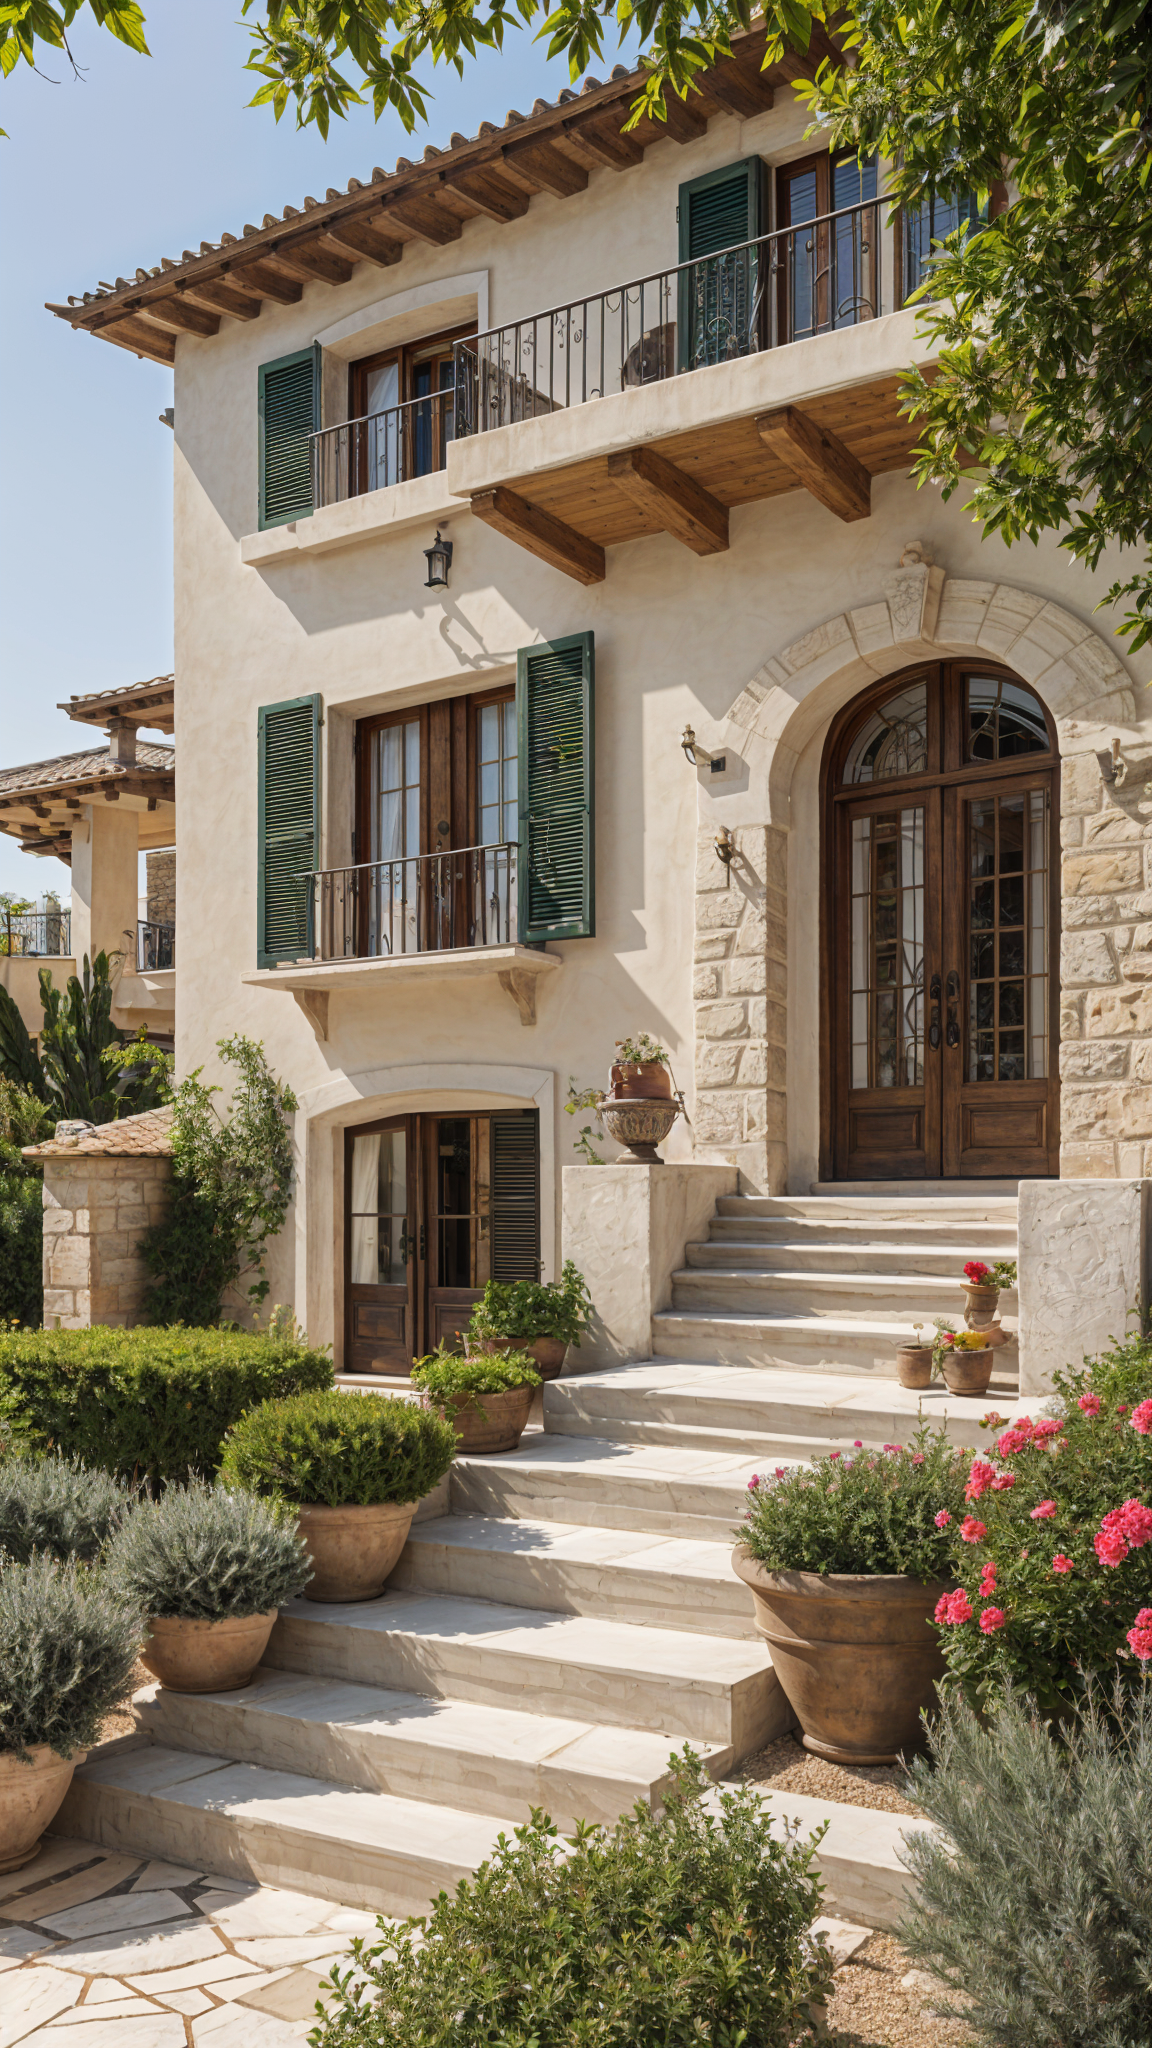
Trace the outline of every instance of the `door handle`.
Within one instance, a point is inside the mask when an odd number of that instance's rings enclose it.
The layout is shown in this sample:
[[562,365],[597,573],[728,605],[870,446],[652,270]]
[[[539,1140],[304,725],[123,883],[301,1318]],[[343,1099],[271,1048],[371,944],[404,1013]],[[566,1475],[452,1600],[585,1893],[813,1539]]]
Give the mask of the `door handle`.
[[938,973],[931,977],[930,992],[931,1011],[929,1033],[929,1043],[932,1049],[939,1049],[941,1042],[940,1006],[941,992],[941,978]]
[[947,973],[946,992],[948,1004],[948,1015],[946,1031],[946,1043],[951,1049],[960,1045],[959,1007],[960,983],[958,971],[954,968]]

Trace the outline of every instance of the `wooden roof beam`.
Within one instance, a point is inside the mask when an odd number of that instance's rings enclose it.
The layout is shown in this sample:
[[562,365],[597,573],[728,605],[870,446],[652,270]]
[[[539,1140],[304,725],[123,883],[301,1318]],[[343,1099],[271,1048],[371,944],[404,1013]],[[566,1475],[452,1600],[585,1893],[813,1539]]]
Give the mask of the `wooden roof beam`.
[[657,135],[662,131],[681,145],[697,140],[707,132],[708,116],[698,94],[690,93],[687,100],[682,100],[676,92],[669,87],[665,92],[664,102],[666,119],[663,123],[653,122]]
[[92,332],[99,332],[99,337],[116,343],[134,352],[166,365],[175,363],[175,335],[136,317],[101,322],[99,330],[93,327]]
[[135,309],[139,318],[166,329],[207,337],[216,335],[220,328],[220,316],[187,302],[184,296],[178,294],[168,298],[156,299]]
[[651,447],[639,446],[611,454],[608,458],[608,476],[645,514],[657,520],[663,529],[701,557],[729,549],[729,509],[701,485]]
[[538,506],[534,506],[510,489],[501,486],[471,496],[471,510],[475,516],[540,559],[584,585],[602,582],[606,574],[604,549]]
[[557,196],[566,197],[587,189],[588,171],[575,163],[557,147],[543,138],[530,138],[520,142],[509,143],[504,146],[503,155],[507,162],[518,170],[522,169],[534,181]]
[[394,219],[423,239],[438,247],[460,238],[463,223],[460,218],[447,212],[430,198],[414,194],[389,202],[384,218]]
[[598,162],[619,171],[634,166],[643,160],[644,146],[634,134],[621,132],[607,114],[598,116],[583,116],[564,121],[564,132],[576,146],[586,151]]
[[871,475],[865,466],[836,434],[819,426],[808,415],[789,405],[755,419],[756,430],[765,444],[817,500],[847,523],[870,516]]
[[227,271],[240,284],[279,304],[295,304],[302,299],[303,285],[297,278],[291,277],[270,258],[253,258],[250,262],[242,259],[228,262]]
[[320,234],[309,237],[300,237],[274,246],[275,259],[290,273],[294,272],[308,281],[316,280],[331,284],[342,284],[350,281],[355,262],[339,252]]
[[[368,260],[383,268],[399,263],[403,255],[404,243],[380,231],[376,223],[363,219],[334,222],[326,231],[326,240],[339,250],[347,251],[354,261]],[[388,217],[382,212],[376,219],[383,223]]]
[[743,118],[751,118],[772,108],[774,101],[774,88],[766,73],[754,73],[732,60],[725,60],[700,76],[700,86],[705,97],[717,103],[723,110]]
[[226,314],[235,319],[247,321],[258,317],[262,308],[259,295],[241,290],[237,284],[218,280],[207,280],[182,287],[183,295],[187,302]]
[[524,216],[528,209],[531,196],[484,166],[446,172],[446,185],[459,192],[489,217],[501,223]]

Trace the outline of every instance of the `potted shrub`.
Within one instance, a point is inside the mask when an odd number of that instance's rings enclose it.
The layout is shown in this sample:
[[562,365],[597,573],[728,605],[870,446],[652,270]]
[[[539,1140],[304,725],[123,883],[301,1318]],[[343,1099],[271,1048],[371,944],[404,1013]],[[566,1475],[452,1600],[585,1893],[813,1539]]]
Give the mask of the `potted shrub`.
[[459,1450],[481,1454],[515,1449],[527,1424],[535,1392],[542,1383],[532,1355],[524,1350],[462,1357],[442,1348],[417,1362],[412,1370],[412,1383],[425,1391],[431,1407],[454,1426]]
[[511,1283],[488,1281],[481,1300],[474,1308],[465,1341],[468,1353],[529,1352],[542,1381],[549,1381],[559,1376],[569,1344],[579,1347],[582,1333],[590,1326],[591,1298],[581,1273],[571,1261],[565,1261],[559,1282],[542,1283],[525,1280]]
[[35,1549],[62,1560],[95,1561],[132,1506],[133,1492],[112,1474],[85,1466],[80,1460],[59,1456],[16,1455],[0,1458],[0,1550],[7,1558],[27,1562]]
[[1011,1260],[998,1260],[991,1266],[980,1260],[969,1260],[964,1267],[965,1320],[969,1328],[983,1331],[989,1329],[993,1322],[997,1308],[999,1293],[1015,1286],[1017,1277],[1017,1263]]
[[896,1357],[897,1375],[900,1384],[906,1388],[918,1390],[927,1390],[934,1376],[933,1345],[922,1340],[923,1324],[915,1322],[916,1342],[899,1346]]
[[222,1470],[228,1481],[286,1502],[294,1508],[313,1573],[304,1596],[322,1602],[348,1602],[378,1598],[402,1551],[418,1503],[447,1473],[457,1446],[453,1427],[437,1415],[402,1398],[327,1390],[262,1404],[236,1424],[226,1441]]
[[141,1660],[166,1689],[189,1693],[227,1691],[247,1684],[262,1658],[280,1605],[301,1591],[309,1577],[309,1561],[292,1519],[278,1505],[240,1490],[193,1479],[185,1488],[170,1486],[160,1498],[141,1502],[120,1529],[107,1555],[110,1578],[148,1619]]
[[933,1364],[935,1372],[941,1374],[950,1391],[956,1395],[978,1397],[987,1392],[992,1373],[993,1350],[984,1331],[969,1329],[956,1331],[939,1322],[936,1326],[937,1334],[933,1349]]
[[665,1050],[645,1032],[616,1042],[617,1058],[610,1068],[609,1101],[623,1101],[657,1099],[670,1100],[673,1095],[672,1081]]
[[0,1871],[15,1870],[31,1860],[68,1789],[78,1756],[98,1740],[104,1718],[131,1695],[133,1669],[142,1633],[138,1614],[88,1567],[37,1553],[25,1563],[6,1561],[0,1579]]
[[844,1763],[889,1763],[921,1741],[921,1712],[932,1706],[945,1661],[932,1620],[941,1598],[950,1592],[950,1527],[962,1517],[967,1458],[925,1426],[904,1450],[896,1445],[848,1456],[836,1451],[806,1467],[778,1468],[774,1479],[754,1477],[733,1557],[735,1572],[752,1589],[757,1627],[771,1646],[773,1666],[802,1728],[804,1746],[819,1755]]

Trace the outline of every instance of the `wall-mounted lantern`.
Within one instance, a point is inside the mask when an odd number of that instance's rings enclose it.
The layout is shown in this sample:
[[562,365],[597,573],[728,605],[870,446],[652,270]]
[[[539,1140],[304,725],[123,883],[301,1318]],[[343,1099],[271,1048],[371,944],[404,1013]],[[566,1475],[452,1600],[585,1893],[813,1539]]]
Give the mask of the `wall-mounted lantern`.
[[451,541],[443,540],[438,528],[433,546],[424,551],[428,567],[428,571],[425,587],[432,589],[447,588],[449,583],[449,573],[453,552],[453,545]]

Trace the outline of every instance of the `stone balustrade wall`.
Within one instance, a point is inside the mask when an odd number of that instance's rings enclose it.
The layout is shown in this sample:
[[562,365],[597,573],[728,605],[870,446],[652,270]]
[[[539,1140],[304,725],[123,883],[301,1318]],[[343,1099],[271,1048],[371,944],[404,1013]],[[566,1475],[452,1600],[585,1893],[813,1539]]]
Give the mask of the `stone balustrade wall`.
[[142,1320],[143,1296],[152,1278],[139,1249],[142,1236],[166,1214],[170,1196],[171,1159],[163,1156],[106,1157],[82,1153],[51,1156],[45,1150],[43,1205],[44,1253],[44,1327],[82,1328],[97,1324],[129,1328]]
[[743,1185],[761,1192],[782,1192],[787,1185],[786,1074],[787,891],[786,834],[774,826],[743,827],[732,833],[736,854],[728,871],[716,854],[714,830],[700,829],[696,873],[696,926],[694,954],[695,1092],[692,1135],[699,1155],[738,1166]]

